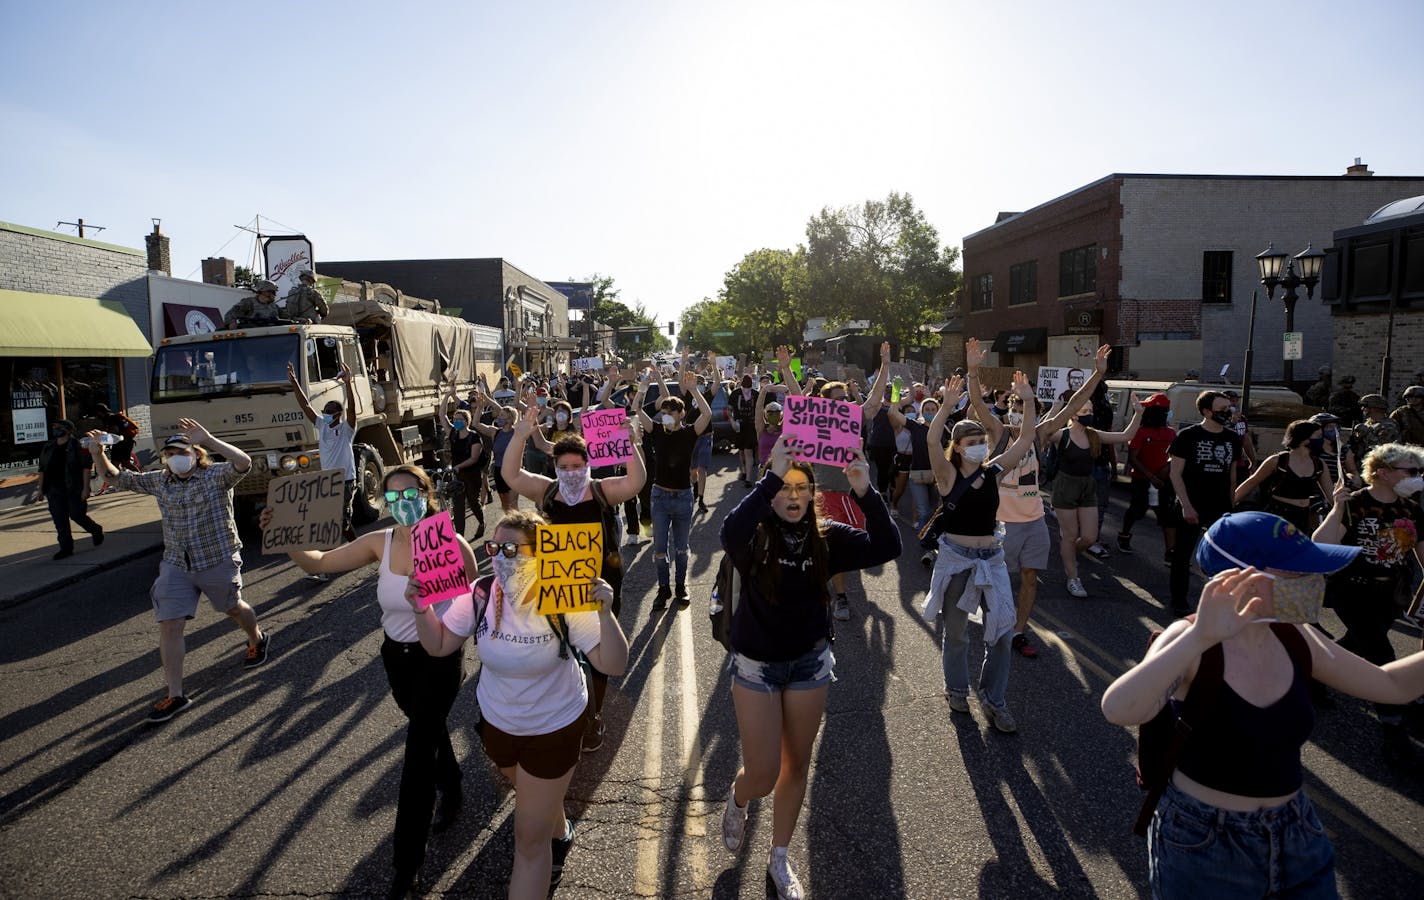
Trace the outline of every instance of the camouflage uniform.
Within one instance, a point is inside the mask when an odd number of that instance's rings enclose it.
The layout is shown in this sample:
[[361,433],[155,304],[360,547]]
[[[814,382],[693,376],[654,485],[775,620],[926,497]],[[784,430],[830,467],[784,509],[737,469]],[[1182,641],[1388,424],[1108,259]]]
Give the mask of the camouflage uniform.
[[[1398,441],[1415,445],[1424,446],[1424,415],[1406,404],[1394,410],[1390,415],[1390,420],[1397,426],[1399,433]],[[1424,391],[1424,387],[1414,389]]]
[[241,299],[234,307],[232,307],[224,318],[224,328],[231,329],[241,324],[256,323],[265,325],[270,324],[277,324],[277,320],[281,317],[281,311],[275,302],[267,304],[260,303],[254,295]]
[[1326,408],[1330,394],[1330,382],[1328,378],[1322,378],[1311,385],[1307,390],[1304,396],[1304,401],[1307,406],[1322,410]]
[[297,321],[307,320],[314,323],[322,320],[329,312],[324,295],[313,286],[302,283],[293,289],[285,299],[285,317]]
[[1366,421],[1354,427],[1350,440],[1350,445],[1358,460],[1362,461],[1367,453],[1375,447],[1388,443],[1398,442],[1401,434],[1396,423],[1387,417],[1377,422]]

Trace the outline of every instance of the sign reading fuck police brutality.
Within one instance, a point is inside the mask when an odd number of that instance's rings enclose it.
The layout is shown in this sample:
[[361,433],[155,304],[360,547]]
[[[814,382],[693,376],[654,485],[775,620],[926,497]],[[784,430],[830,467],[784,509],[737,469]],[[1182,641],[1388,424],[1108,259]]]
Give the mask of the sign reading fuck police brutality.
[[580,415],[582,431],[587,447],[590,468],[622,464],[632,458],[633,450],[631,437],[626,427],[626,411],[622,408],[589,410]]
[[273,511],[270,523],[263,533],[262,553],[282,553],[301,550],[330,550],[343,541],[344,470],[338,468],[274,478],[269,484],[266,503]]
[[785,398],[783,429],[792,455],[799,460],[836,467],[843,467],[854,459],[854,451],[858,451],[862,444],[863,421],[861,408],[853,403],[817,397],[792,395]]
[[456,537],[457,533],[449,512],[443,511],[420,521],[412,530],[412,571],[420,586],[418,605],[423,608],[438,602],[470,592],[469,579],[464,564],[464,556]]
[[603,528],[599,523],[540,526],[536,537],[535,552],[538,563],[537,612],[542,615],[598,610],[602,604],[592,596],[592,581],[599,576],[604,551]]

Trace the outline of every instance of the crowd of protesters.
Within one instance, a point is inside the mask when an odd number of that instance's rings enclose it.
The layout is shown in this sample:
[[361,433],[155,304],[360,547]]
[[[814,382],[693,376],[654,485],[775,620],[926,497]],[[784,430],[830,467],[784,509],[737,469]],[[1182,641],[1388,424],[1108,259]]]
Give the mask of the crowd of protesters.
[[[1128,502],[1114,533],[1117,553],[1135,554],[1134,531],[1151,513],[1162,535],[1174,622],[1142,661],[1107,690],[1102,706],[1110,721],[1135,726],[1184,701],[1194,681],[1215,677],[1231,689],[1164,786],[1148,842],[1154,895],[1334,895],[1333,853],[1301,788],[1300,753],[1325,686],[1375,702],[1385,759],[1407,767],[1415,757],[1401,714],[1424,690],[1424,655],[1397,661],[1388,635],[1423,558],[1424,385],[1409,386],[1392,414],[1380,394],[1354,395],[1351,377],[1332,393],[1327,372],[1310,396],[1322,411],[1289,424],[1280,448],[1256,449],[1236,395],[1204,387],[1194,402],[1200,420],[1172,423],[1166,394],[1131,395],[1120,431],[1105,395],[1110,347],[1102,347],[1059,396],[1042,397],[1022,372],[1002,384],[983,384],[985,350],[970,340],[963,371],[927,384],[894,377],[888,343],[868,384],[823,377],[778,346],[765,366],[702,356],[542,378],[501,379],[458,396],[452,382],[438,415],[440,451],[459,484],[449,496],[466,569],[492,571],[454,601],[423,606],[411,559],[411,529],[441,505],[430,474],[411,465],[388,470],[382,492],[395,526],[357,536],[350,527],[352,396],[315,411],[296,387],[296,401],[347,469],[345,543],[329,551],[290,554],[304,572],[320,577],[376,564],[385,665],[394,698],[409,720],[396,821],[392,897],[413,887],[429,830],[447,830],[461,811],[460,771],[444,721],[459,697],[464,642],[473,638],[483,671],[477,688],[483,748],[515,790],[515,844],[510,897],[541,897],[560,879],[575,834],[563,801],[580,755],[601,749],[603,697],[628,664],[628,642],[620,625],[627,565],[647,565],[656,583],[650,614],[673,615],[690,605],[689,558],[693,530],[715,531],[741,582],[729,628],[731,690],[742,762],[726,793],[721,832],[730,852],[741,849],[750,802],[771,794],[774,824],[766,871],[781,899],[805,895],[789,850],[808,784],[811,754],[833,676],[835,626],[853,620],[844,575],[910,555],[931,570],[921,609],[938,631],[948,712],[972,716],[971,695],[994,730],[1012,734],[1020,725],[1006,697],[1013,659],[1040,656],[1028,627],[1048,570],[1071,596],[1090,603],[1079,565],[1108,565],[1109,496],[1121,470]],[[71,518],[102,540],[102,530],[84,516],[90,464],[114,487],[157,495],[164,514],[165,555],[153,592],[168,692],[148,717],[160,723],[182,711],[182,632],[201,594],[248,633],[247,666],[265,663],[269,638],[242,597],[230,488],[248,471],[247,456],[186,419],[155,472],[119,471],[92,431],[88,455],[78,452],[73,427],[56,428],[45,477],[63,554],[72,553]],[[544,523],[601,525],[606,549],[590,588],[601,610],[555,618],[536,614],[533,534]],[[785,422],[798,397],[828,399],[863,438],[840,466],[813,465]],[[583,412],[623,408],[631,458],[593,468],[580,423]],[[735,481],[717,500],[707,490],[714,441],[735,452]],[[1181,854],[1179,847],[1233,830],[1247,836],[1205,854]],[[969,673],[970,621],[979,622],[983,662],[977,679]],[[1348,631],[1336,640],[1318,626],[1320,608],[1333,608]],[[1265,748],[1245,764],[1227,754],[1244,740]],[[1254,873],[1272,853],[1287,861],[1259,884]],[[485,508],[497,496],[500,509],[488,542]],[[1051,519],[1057,522],[1059,559],[1052,561]],[[1192,591],[1193,567],[1207,577],[1205,589]],[[1274,727],[1249,711],[1270,708]],[[638,559],[645,529],[653,552]]]

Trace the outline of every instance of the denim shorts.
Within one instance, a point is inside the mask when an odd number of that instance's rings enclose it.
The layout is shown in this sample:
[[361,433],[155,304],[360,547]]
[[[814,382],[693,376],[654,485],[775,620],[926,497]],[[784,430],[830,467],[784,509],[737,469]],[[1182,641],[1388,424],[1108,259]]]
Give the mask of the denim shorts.
[[729,664],[733,682],[747,689],[771,693],[790,690],[807,690],[826,686],[834,679],[833,670],[835,659],[828,641],[822,640],[795,660],[764,662],[733,652]]
[[711,465],[714,438],[710,426],[708,431],[699,437],[694,445],[690,468],[695,469],[709,469]]
[[1251,813],[1225,811],[1197,800],[1168,783],[1149,830],[1149,872],[1153,898],[1177,898],[1290,896],[1299,900],[1339,897],[1335,882],[1334,850],[1314,809],[1303,790],[1283,805]]

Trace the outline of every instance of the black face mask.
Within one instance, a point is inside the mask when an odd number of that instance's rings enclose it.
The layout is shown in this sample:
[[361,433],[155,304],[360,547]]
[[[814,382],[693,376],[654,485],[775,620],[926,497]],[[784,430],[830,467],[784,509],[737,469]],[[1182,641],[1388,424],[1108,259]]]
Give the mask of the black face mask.
[[1232,419],[1232,414],[1228,411],[1222,411],[1220,412],[1213,412],[1211,417],[1214,421],[1223,426],[1231,425]]

